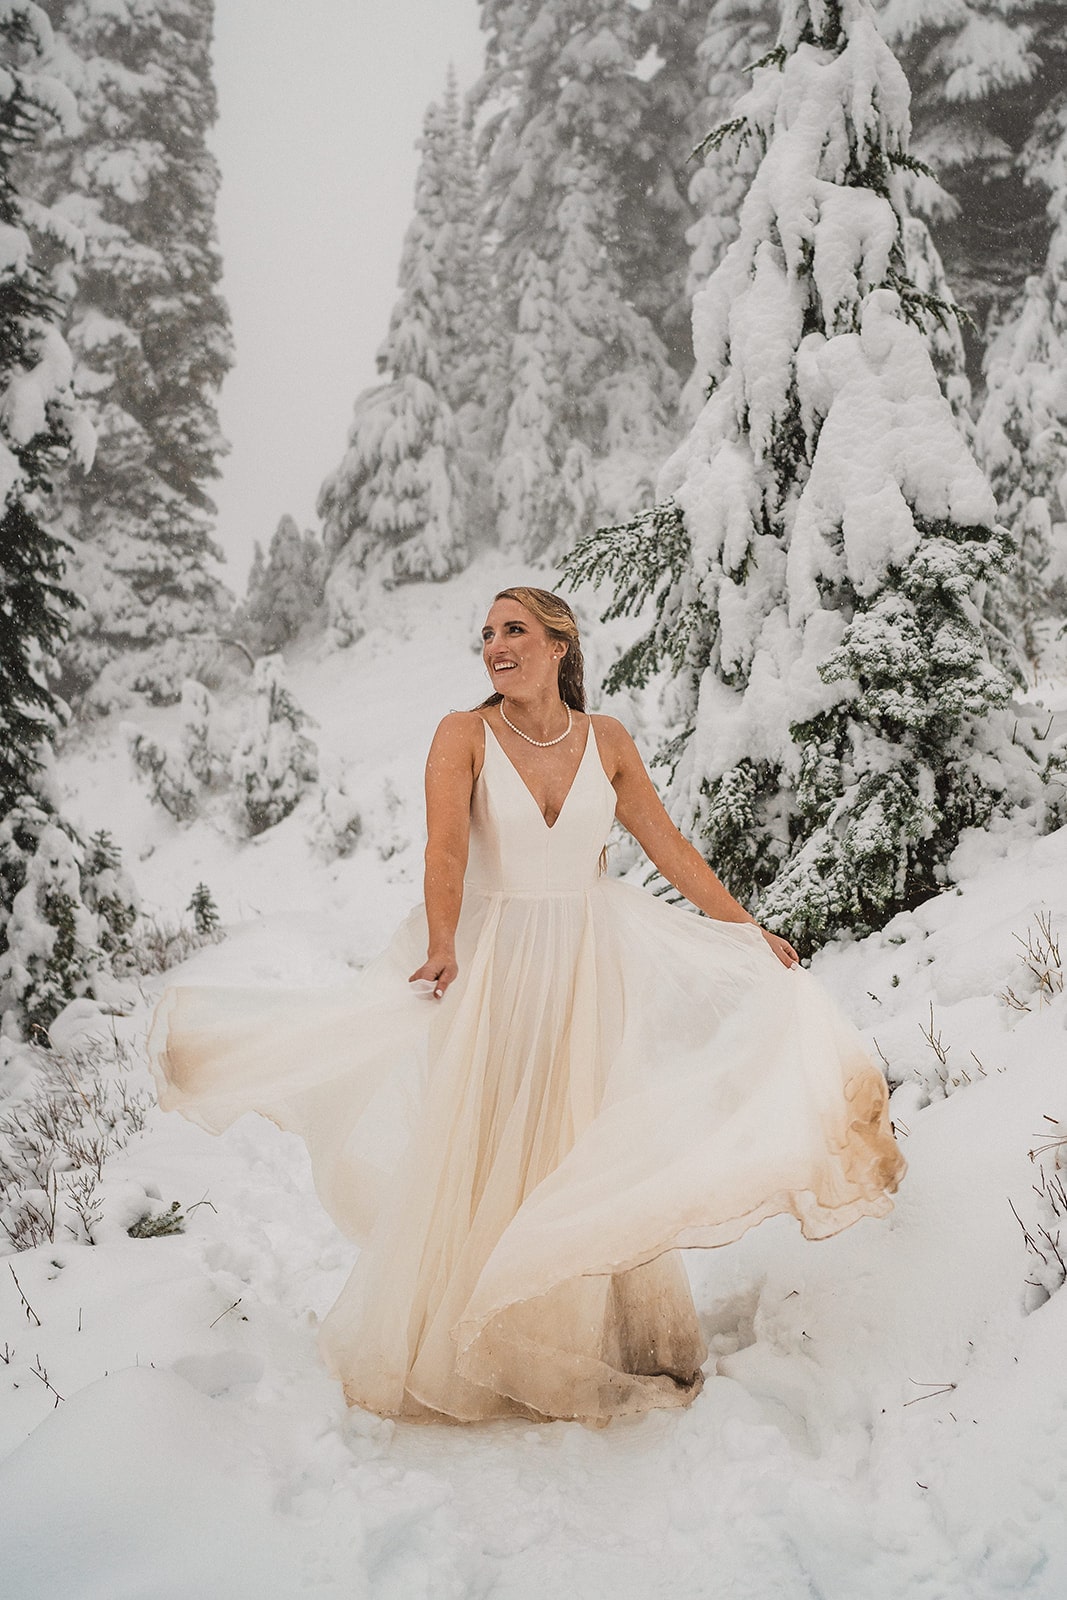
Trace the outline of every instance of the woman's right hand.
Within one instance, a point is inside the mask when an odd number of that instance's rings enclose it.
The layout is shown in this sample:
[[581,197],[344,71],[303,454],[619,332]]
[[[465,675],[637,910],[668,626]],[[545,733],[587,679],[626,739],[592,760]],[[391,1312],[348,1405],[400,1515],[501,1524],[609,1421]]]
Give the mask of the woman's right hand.
[[429,983],[433,985],[431,993],[436,998],[441,998],[458,974],[458,967],[454,954],[450,952],[440,957],[430,953],[422,966],[410,975],[408,982]]

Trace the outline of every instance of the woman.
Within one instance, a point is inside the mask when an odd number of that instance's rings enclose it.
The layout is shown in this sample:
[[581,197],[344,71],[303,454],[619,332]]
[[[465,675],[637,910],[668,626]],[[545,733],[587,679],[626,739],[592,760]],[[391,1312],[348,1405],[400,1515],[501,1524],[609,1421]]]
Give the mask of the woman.
[[[445,716],[428,753],[425,896],[380,957],[344,989],[265,996],[256,991],[169,989],[149,1038],[162,1101],[217,1132],[251,1108],[305,1137],[320,1199],[364,1250],[321,1330],[320,1344],[349,1401],[388,1416],[469,1422],[505,1415],[602,1421],[655,1407],[685,1405],[699,1392],[706,1352],[678,1248],[725,1244],[763,1217],[787,1210],[813,1239],[888,1211],[905,1165],[888,1126],[886,1084],[854,1032],[780,937],[759,928],[669,820],[627,731],[612,717],[586,714],[578,625],[565,601],[543,590],[518,586],[497,594],[482,630],[483,659],[495,690],[477,709]],[[604,876],[604,844],[615,816],[704,918]]]

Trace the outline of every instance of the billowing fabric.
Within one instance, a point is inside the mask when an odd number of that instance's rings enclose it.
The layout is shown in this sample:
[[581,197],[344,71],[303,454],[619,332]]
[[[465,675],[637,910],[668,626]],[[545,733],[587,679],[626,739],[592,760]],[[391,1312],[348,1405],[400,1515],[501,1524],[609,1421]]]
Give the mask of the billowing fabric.
[[426,958],[426,912],[419,905],[356,981],[332,989],[282,991],[171,987],[160,1002],[149,1038],[161,1103],[217,1133],[252,1109],[305,1139],[321,1204],[362,1249],[351,1277],[321,1326],[321,1349],[351,1403],[390,1416],[470,1422],[505,1415],[602,1420],[655,1407],[685,1405],[699,1390],[706,1352],[678,1248],[724,1245],[768,1215],[790,1212],[812,1240],[888,1211],[905,1165],[888,1123],[886,1085],[858,1035],[809,973],[783,967],[754,927],[710,920],[600,874],[599,859],[616,806],[590,721],[582,760],[559,817],[551,828],[487,722],[484,764],[473,790],[469,862],[457,935],[458,977],[440,1001],[412,993],[407,978]]

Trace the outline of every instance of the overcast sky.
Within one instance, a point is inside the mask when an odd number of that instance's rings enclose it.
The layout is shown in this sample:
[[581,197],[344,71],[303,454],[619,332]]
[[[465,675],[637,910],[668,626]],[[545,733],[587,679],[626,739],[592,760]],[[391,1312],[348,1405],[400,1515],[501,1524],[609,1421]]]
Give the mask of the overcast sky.
[[222,169],[219,229],[224,261],[223,289],[232,314],[237,359],[222,392],[222,424],[232,447],[214,494],[219,504],[219,540],[230,557],[229,584],[242,590],[254,539],[268,542],[280,515],[288,510],[304,525],[314,524],[314,502],[321,480],[339,461],[356,392],[375,378],[374,356],[388,326],[403,235],[410,218],[417,158],[415,147],[426,103],[442,94],[448,62],[454,62],[463,90],[476,79],[482,59],[475,0],[217,0],[215,56],[220,118],[211,140]]

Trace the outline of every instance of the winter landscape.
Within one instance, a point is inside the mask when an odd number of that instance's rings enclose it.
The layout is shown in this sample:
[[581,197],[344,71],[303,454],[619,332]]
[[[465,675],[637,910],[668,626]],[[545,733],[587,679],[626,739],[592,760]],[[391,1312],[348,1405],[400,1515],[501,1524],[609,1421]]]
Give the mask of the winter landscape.
[[[909,0],[481,0],[485,66],[474,84],[441,67],[374,384],[353,388],[347,447],[317,490],[313,527],[279,507],[246,576],[229,563],[212,498],[225,458],[218,394],[236,360],[218,238],[211,0],[0,0],[0,576],[0,1596],[28,1600],[573,1597],[693,1600],[1057,1600],[1067,1592],[1067,1075],[1067,4],[968,0],[937,9]],[[883,1063],[907,1173],[892,1213],[815,1244],[780,1217],[724,1249],[686,1254],[711,1358],[693,1406],[591,1429],[575,1421],[419,1428],[347,1408],[314,1337],[357,1254],[319,1206],[302,1143],[252,1115],[218,1138],[158,1108],[145,1047],[151,1013],[168,983],[312,989],[353,979],[421,896],[424,755],[440,716],[486,696],[478,633],[495,590],[524,581],[564,592],[582,623],[591,704],[630,727],[675,819],[746,906],[794,941]],[[608,845],[611,873],[670,894],[621,828]]]

